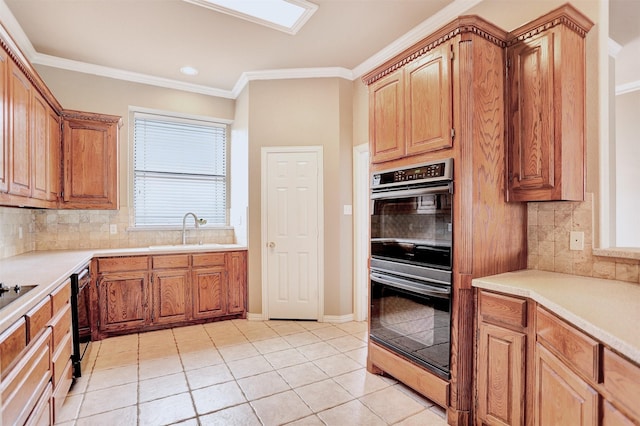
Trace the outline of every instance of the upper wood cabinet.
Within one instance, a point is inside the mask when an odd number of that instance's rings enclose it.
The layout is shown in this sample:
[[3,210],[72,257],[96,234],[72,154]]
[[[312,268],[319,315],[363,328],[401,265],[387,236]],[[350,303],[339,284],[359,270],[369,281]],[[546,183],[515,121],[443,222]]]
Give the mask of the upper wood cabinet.
[[[0,84],[0,129],[2,129],[2,134],[0,137],[0,192],[4,193],[8,191],[9,173],[10,155],[8,141],[9,143],[9,136],[7,119],[8,117],[8,107],[9,103],[8,94],[8,89],[6,84]],[[8,65],[9,58],[5,51],[0,48],[0,81],[5,82],[7,81]]]
[[405,132],[404,115],[404,86],[403,69],[400,69],[374,83],[369,88],[369,129],[370,145],[372,162],[382,162],[403,157],[406,152],[404,136]]
[[10,154],[9,167],[9,181],[8,190],[10,194],[28,197],[31,195],[31,176],[32,146],[30,137],[31,131],[30,119],[32,90],[31,84],[20,68],[14,63],[10,61],[9,66],[9,150]]
[[118,137],[121,118],[116,116],[78,112],[65,110],[62,115],[63,121],[63,199],[60,207],[65,208],[96,209],[115,209],[119,208],[118,185]]
[[426,54],[371,84],[369,88],[369,121],[370,145],[373,163],[379,163],[404,157],[452,147],[452,105],[451,44],[445,43],[430,50]]
[[507,109],[508,188],[507,196],[509,201],[583,200],[585,175],[585,36],[594,23],[568,4],[534,21],[510,33],[507,51]]
[[407,65],[405,69],[405,104],[406,148],[408,156],[451,147],[453,138],[452,104],[451,57],[451,45],[446,43],[433,49],[419,59]]

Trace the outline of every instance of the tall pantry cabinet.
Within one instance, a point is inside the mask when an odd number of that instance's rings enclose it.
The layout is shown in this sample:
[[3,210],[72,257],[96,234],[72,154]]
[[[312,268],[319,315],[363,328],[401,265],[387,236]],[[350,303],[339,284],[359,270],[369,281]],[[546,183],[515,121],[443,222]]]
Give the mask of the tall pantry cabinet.
[[[454,168],[453,217],[452,230],[453,242],[450,379],[444,380],[374,343],[369,341],[368,368],[371,372],[386,373],[399,379],[447,409],[448,423],[456,425],[470,424],[473,410],[472,386],[473,378],[474,299],[471,284],[472,278],[526,268],[526,206],[521,203],[507,203],[504,195],[506,171],[504,136],[505,90],[504,63],[506,32],[476,16],[462,16],[363,77],[370,90],[370,149],[372,153],[371,171],[404,167],[453,157]],[[398,81],[385,99],[401,96],[402,100],[393,103],[402,106],[402,113],[391,119],[396,110],[380,108],[376,102],[383,99],[377,91],[397,77]],[[377,155],[385,150],[380,148],[394,145],[382,136],[393,135],[397,124],[402,122],[403,130],[394,133],[403,137],[397,144],[402,155],[388,157]]]

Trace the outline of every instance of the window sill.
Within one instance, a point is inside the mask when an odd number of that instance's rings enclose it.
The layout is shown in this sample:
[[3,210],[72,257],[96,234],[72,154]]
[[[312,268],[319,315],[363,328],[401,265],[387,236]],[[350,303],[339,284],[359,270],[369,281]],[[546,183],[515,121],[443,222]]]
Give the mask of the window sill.
[[[180,226],[157,226],[135,227],[130,226],[126,228],[126,232],[134,232],[173,231],[179,231],[181,232],[183,228]],[[212,230],[210,231],[219,230],[234,230],[234,226],[202,226],[197,229],[207,232],[205,231]],[[188,231],[192,231],[195,229],[192,224],[184,228]]]

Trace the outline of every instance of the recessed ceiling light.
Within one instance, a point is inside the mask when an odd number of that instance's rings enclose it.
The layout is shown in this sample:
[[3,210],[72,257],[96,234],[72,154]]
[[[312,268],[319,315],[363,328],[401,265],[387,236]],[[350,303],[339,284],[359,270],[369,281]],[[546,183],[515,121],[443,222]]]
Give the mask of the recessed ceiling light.
[[198,74],[198,70],[190,66],[185,66],[180,68],[180,72],[186,75],[193,76],[197,75]]
[[313,14],[317,10],[318,6],[305,0],[184,0],[184,1],[211,9],[272,28],[291,34],[296,34]]

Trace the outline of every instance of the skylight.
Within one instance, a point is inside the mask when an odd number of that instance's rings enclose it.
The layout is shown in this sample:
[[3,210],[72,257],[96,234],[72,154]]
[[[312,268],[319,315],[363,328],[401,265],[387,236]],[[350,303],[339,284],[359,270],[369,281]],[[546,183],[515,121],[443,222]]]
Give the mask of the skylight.
[[291,34],[296,34],[313,14],[317,10],[318,6],[305,0],[184,0],[184,1],[256,23]]

